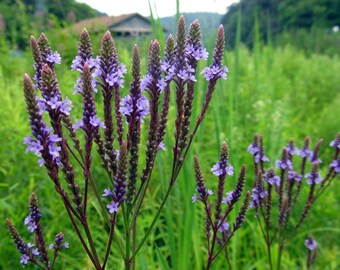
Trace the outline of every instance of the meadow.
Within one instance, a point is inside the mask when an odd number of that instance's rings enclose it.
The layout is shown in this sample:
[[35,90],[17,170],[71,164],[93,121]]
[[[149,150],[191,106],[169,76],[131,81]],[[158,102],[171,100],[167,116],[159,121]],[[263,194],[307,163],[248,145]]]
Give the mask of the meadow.
[[[240,44],[234,51],[227,51],[224,60],[230,71],[228,80],[219,82],[205,120],[200,128],[186,160],[178,180],[162,214],[146,244],[137,256],[137,269],[203,269],[206,259],[206,251],[204,235],[204,217],[199,206],[192,203],[192,196],[196,188],[193,167],[193,154],[199,155],[207,185],[212,188],[216,187],[216,181],[209,169],[216,163],[221,143],[225,140],[230,148],[230,162],[238,173],[242,164],[247,165],[249,173],[246,179],[246,189],[251,190],[254,177],[252,173],[252,157],[246,150],[256,132],[264,137],[264,146],[273,166],[290,139],[294,139],[298,147],[302,147],[304,138],[309,135],[314,145],[320,137],[324,139],[321,151],[321,173],[325,173],[332,156],[329,144],[340,130],[340,79],[339,75],[340,66],[339,55],[306,54],[288,45],[276,48],[261,45],[259,41],[251,51]],[[22,78],[24,73],[33,74],[32,59],[29,49],[18,55],[10,52],[3,43],[1,50],[0,65],[0,122],[0,211],[1,215],[0,244],[0,269],[19,269],[19,256],[5,226],[5,219],[9,216],[26,240],[30,236],[23,224],[23,219],[27,216],[29,195],[34,191],[38,196],[43,216],[42,222],[47,238],[52,242],[56,233],[62,231],[70,245],[70,249],[61,253],[56,269],[92,269],[90,260],[84,254],[63,207],[45,170],[37,166],[36,156],[26,154],[22,139],[30,132],[22,89]],[[340,186],[337,178],[328,191],[316,202],[308,218],[297,235],[289,244],[284,254],[281,269],[306,269],[305,263],[307,251],[303,243],[311,232],[318,243],[319,254],[314,269],[340,269],[340,220],[338,215],[340,208]],[[268,269],[265,244],[254,216],[255,212],[250,209],[245,223],[229,244],[229,254],[233,269]],[[73,94],[73,86],[78,75],[70,70],[71,61],[77,52],[77,36],[61,31],[59,35],[47,34],[53,49],[58,51],[62,57],[62,64],[55,67],[61,91],[72,100],[74,107],[72,111],[73,120],[81,118],[81,99]],[[165,142],[167,151],[159,154],[139,223],[140,231],[146,230],[156,212],[170,174],[174,131],[171,127],[167,132]],[[140,46],[144,75],[146,70],[148,41],[140,40],[115,40],[120,62],[127,64],[127,69],[131,70],[131,57],[134,41]],[[107,186],[105,175],[101,169],[99,157],[94,153],[93,175],[101,191]],[[205,97],[206,81],[200,76],[193,112],[196,116],[201,102]],[[124,269],[115,244],[108,265],[108,269]],[[90,194],[89,210],[96,219],[102,220],[94,195]],[[227,269],[225,258],[221,256],[214,263],[212,269]],[[100,243],[104,240],[102,226],[95,227],[95,242]],[[98,53],[100,36],[92,35],[94,53]],[[170,123],[175,119],[174,94],[172,94],[172,105],[170,109]],[[99,114],[102,112],[101,97],[98,93],[95,97]],[[204,44],[211,53],[213,46],[213,39],[208,38]],[[227,187],[233,187],[236,181],[236,176],[228,178]],[[129,72],[125,78],[124,96],[128,92]],[[98,251],[104,253],[105,244]],[[273,249],[273,257],[278,256]],[[307,191],[303,189],[302,194],[306,195]],[[27,269],[36,269],[30,265]]]

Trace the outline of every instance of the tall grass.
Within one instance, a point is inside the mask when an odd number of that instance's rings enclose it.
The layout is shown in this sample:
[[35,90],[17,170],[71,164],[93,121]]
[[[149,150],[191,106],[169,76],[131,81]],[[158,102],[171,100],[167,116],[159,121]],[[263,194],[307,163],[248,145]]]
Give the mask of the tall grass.
[[[307,57],[304,53],[288,46],[278,49],[262,46],[258,40],[254,51],[250,51],[241,45],[238,38],[237,50],[228,52],[224,60],[230,70],[228,82],[219,83],[205,122],[200,129],[175,187],[156,228],[137,257],[137,269],[202,269],[206,258],[204,231],[204,218],[198,206],[190,203],[195,187],[192,158],[194,153],[200,155],[207,186],[216,187],[215,179],[209,170],[217,160],[220,143],[225,139],[231,148],[231,162],[238,173],[242,164],[251,164],[251,157],[245,151],[255,132],[263,134],[268,155],[274,160],[279,158],[281,148],[286,145],[290,138],[294,138],[301,147],[303,137],[310,135],[314,143],[320,136],[326,140],[321,155],[330,153],[326,144],[331,141],[339,129],[340,101],[340,79],[337,75],[340,68],[338,56],[331,57],[323,55],[313,54]],[[0,60],[0,88],[2,93],[0,111],[0,139],[2,143],[0,154],[0,210],[2,223],[0,231],[0,269],[17,269],[19,257],[4,226],[5,217],[9,217],[17,224],[26,240],[29,236],[23,225],[23,220],[27,213],[27,202],[30,192],[35,191],[40,199],[43,215],[42,222],[48,238],[52,242],[55,234],[62,230],[70,244],[70,250],[61,254],[58,269],[91,269],[90,262],[84,255],[56,194],[52,192],[53,187],[43,169],[37,167],[35,157],[26,155],[22,140],[29,130],[21,86],[21,79],[24,72],[33,73],[29,52],[25,52],[18,58],[6,53]],[[334,182],[333,189],[316,204],[310,217],[284,255],[281,269],[304,269],[306,251],[302,242],[311,231],[319,243],[320,253],[317,262],[317,269],[340,269],[340,223],[337,212],[340,206],[339,185]],[[232,241],[229,250],[233,269],[267,269],[265,246],[254,218],[255,213],[250,210],[247,222]],[[173,143],[173,127],[169,127],[165,140],[167,151],[159,154],[139,225],[140,233],[147,229],[157,209],[170,173],[171,150]],[[61,90],[73,100],[75,106],[74,113],[80,117],[81,104],[77,96],[72,95],[76,75],[68,70],[69,63],[76,51],[76,35],[63,32],[63,38],[47,33],[50,40],[64,58],[62,65],[56,68]],[[130,57],[134,41],[116,41],[120,60],[130,68]],[[200,76],[193,112],[196,116],[201,102],[204,98],[207,82]],[[124,269],[115,245],[107,269]],[[100,189],[105,188],[98,158],[93,173]],[[222,255],[213,265],[213,269],[226,269],[226,262]],[[99,225],[95,230],[95,241],[100,244],[105,234]],[[141,45],[142,65],[146,66],[147,41]],[[100,212],[93,200],[89,211],[95,216]],[[92,35],[95,51],[98,52],[99,37]],[[170,123],[174,121],[175,107],[170,107]],[[204,40],[209,52],[213,46],[212,40]],[[247,180],[249,189],[253,180],[250,172]],[[227,187],[233,186],[236,180],[230,177]],[[128,83],[125,83],[124,96],[128,89]],[[326,165],[331,160],[323,160]],[[99,95],[95,98],[100,101]]]

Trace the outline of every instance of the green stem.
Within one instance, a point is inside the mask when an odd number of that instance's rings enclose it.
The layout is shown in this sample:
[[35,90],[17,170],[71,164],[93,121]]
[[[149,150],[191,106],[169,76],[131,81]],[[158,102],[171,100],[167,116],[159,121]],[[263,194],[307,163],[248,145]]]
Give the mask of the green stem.
[[132,255],[130,259],[130,261],[132,261],[141,248],[145,242],[147,238],[152,230],[162,210],[163,209],[171,191],[173,186],[171,185],[170,185],[166,193],[158,210],[148,230]]
[[95,260],[97,265],[101,266],[100,262],[96,249],[94,243],[91,233],[89,229],[87,221],[85,216],[85,219],[83,223],[82,223],[88,240],[89,242],[90,247]]
[[284,245],[283,244],[279,244],[278,258],[277,265],[277,270],[280,270],[281,264],[282,253],[284,248]]

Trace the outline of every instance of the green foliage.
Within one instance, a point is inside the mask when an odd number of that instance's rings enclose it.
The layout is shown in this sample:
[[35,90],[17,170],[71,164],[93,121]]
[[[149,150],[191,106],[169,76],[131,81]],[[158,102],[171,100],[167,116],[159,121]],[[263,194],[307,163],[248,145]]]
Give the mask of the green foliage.
[[[326,32],[325,29],[328,30],[327,34],[332,37],[330,31],[333,26],[340,25],[340,2],[336,0],[302,0],[298,1],[290,0],[241,0],[240,2],[230,6],[227,12],[222,18],[221,22],[225,27],[226,34],[230,41],[230,46],[235,47],[235,38],[238,12],[242,14],[242,18],[241,29],[242,27],[241,41],[251,48],[254,44],[253,29],[255,18],[257,15],[261,36],[261,40],[266,40],[272,35],[279,38],[283,34],[292,33],[292,39],[297,37],[296,32],[302,29],[308,32],[312,29],[320,29],[319,32]],[[278,43],[279,46],[285,43]],[[312,42],[315,40],[309,40]]]
[[4,32],[5,38],[14,49],[25,49],[28,45],[27,41],[30,34],[32,34],[32,29],[36,29],[40,32],[45,31],[48,29],[53,29],[68,25],[70,23],[97,16],[105,15],[83,3],[79,3],[74,0],[4,0],[0,2],[0,14],[2,15],[5,26]]

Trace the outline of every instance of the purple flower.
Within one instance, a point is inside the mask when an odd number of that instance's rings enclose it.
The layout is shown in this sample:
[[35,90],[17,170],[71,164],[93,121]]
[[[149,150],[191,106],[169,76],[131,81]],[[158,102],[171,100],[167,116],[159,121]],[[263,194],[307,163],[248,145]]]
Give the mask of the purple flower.
[[226,232],[229,230],[229,226],[230,227],[228,222],[224,221],[224,222],[219,224],[219,229],[218,229],[221,233]]
[[181,69],[178,73],[177,76],[180,78],[185,81],[191,81],[195,82],[197,81],[194,75],[195,70],[190,66],[188,66],[188,68]]
[[276,168],[279,168],[283,170],[290,169],[292,169],[292,164],[290,160],[286,159],[284,160],[277,160],[275,164]]
[[[72,62],[71,69],[72,70],[79,70],[80,65],[81,67],[82,61],[82,59],[78,54]],[[83,70],[81,69],[80,69],[81,72]]]
[[307,147],[305,146],[300,150],[298,151],[298,155],[299,155],[303,158],[307,158],[310,154],[311,156],[312,151]]
[[60,112],[64,113],[66,115],[70,115],[70,112],[72,107],[72,103],[68,98],[67,96],[63,102],[61,102],[60,107]]
[[24,225],[27,225],[27,227],[30,232],[34,232],[36,230],[37,226],[35,221],[31,216],[31,214],[30,214],[25,218],[24,223]]
[[58,157],[59,159],[59,152],[61,151],[61,147],[57,146],[53,143],[49,144],[49,152],[53,159],[56,160]]
[[40,254],[38,250],[37,249],[33,249],[32,251],[32,255],[34,255],[39,256]]
[[226,193],[226,197],[223,198],[222,203],[229,203],[233,198],[233,191],[228,192]]
[[293,145],[295,144],[289,143],[286,148],[285,148],[288,154],[292,156],[295,154],[298,154],[300,150],[296,147]]
[[186,47],[186,52],[187,54],[192,56],[193,57],[197,60],[202,59],[206,60],[208,57],[208,53],[206,49],[201,46],[195,49],[193,44],[188,44]]
[[36,156],[40,157],[41,155],[40,151],[44,150],[43,149],[43,147],[40,142],[34,139],[29,136],[26,136],[24,139],[24,144],[27,144],[26,153],[31,152],[33,152]]
[[257,144],[252,143],[252,144],[249,145],[247,149],[247,151],[253,155],[255,155],[259,152],[259,148]]
[[25,264],[26,266],[29,260],[30,259],[28,255],[24,254],[24,255],[20,257],[20,263],[25,266]]
[[[143,120],[149,112],[149,102],[147,98],[143,95],[141,95],[141,97],[137,100],[136,105],[137,109],[136,114],[137,112],[137,117]],[[125,97],[123,98],[122,99],[120,103],[120,112],[126,116],[129,117],[133,111],[133,99],[130,94]]]
[[226,166],[220,161],[214,165],[211,169],[211,171],[214,175],[219,176],[225,174],[232,176],[234,172],[234,169],[232,165]]
[[263,186],[258,186],[252,189],[252,195],[251,193],[252,200],[249,207],[254,208],[256,208],[259,204],[260,206],[261,200],[262,200],[268,195],[267,191],[264,190]]
[[76,130],[80,128],[83,128],[83,121],[82,120],[78,120],[76,123],[76,124],[73,125],[73,129]]
[[159,80],[157,84],[158,89],[159,87],[159,92],[161,93],[168,84],[167,84],[163,78]]
[[206,80],[209,81],[213,79],[215,79],[222,78],[226,80],[227,78],[227,74],[229,71],[227,67],[226,66],[219,68],[221,67],[213,66],[209,66],[211,67],[206,67],[202,70],[201,74],[203,74]]
[[198,199],[197,195],[195,193],[192,197],[192,203],[196,202]]
[[36,100],[37,100],[37,104],[39,108],[39,113],[42,114],[45,110],[46,112],[47,108],[45,100],[41,99],[37,97]]
[[166,151],[166,148],[164,142],[160,142],[160,144],[158,146],[158,150],[161,150]]
[[53,53],[54,54],[50,53],[46,58],[46,61],[51,62],[49,63],[60,64],[61,60],[60,54],[57,52]]
[[339,173],[340,171],[340,159],[336,160],[333,160],[331,164],[330,165],[331,169],[332,167],[336,173]]
[[305,175],[306,180],[307,178],[307,183],[310,185],[314,184],[318,184],[322,182],[322,177],[321,177],[319,172],[312,171],[312,172]]
[[270,185],[274,185],[279,186],[281,181],[279,176],[275,175],[275,174],[274,170],[269,170],[269,171],[265,173],[264,177],[264,181],[268,182]]
[[340,136],[337,137],[339,138],[337,138],[330,143],[330,146],[333,147],[340,149]]
[[305,239],[305,244],[308,249],[312,251],[313,250],[317,247],[317,242],[313,239],[310,237],[306,240]]
[[213,191],[211,190],[207,190],[207,194],[210,195],[214,194],[213,193]]
[[269,158],[263,154],[263,151],[261,151],[256,155],[255,156],[255,163],[259,163],[260,161],[265,162],[269,162]]
[[146,90],[151,84],[153,80],[152,76],[149,74],[148,74],[142,78],[141,83],[141,90]]
[[95,115],[93,116],[91,116],[90,119],[90,123],[93,127],[97,128],[95,127],[100,127],[105,128],[105,126],[104,122],[102,122],[100,118]]
[[112,197],[113,197],[113,194],[109,188],[105,188],[107,189],[104,189],[104,192],[102,196],[105,197],[109,197],[107,196]]
[[298,182],[301,182],[302,178],[302,175],[297,173],[298,172],[292,171],[294,170],[289,170],[288,173],[288,179],[291,180]]
[[56,97],[51,97],[51,99],[46,102],[52,110],[56,109],[61,103],[59,100],[59,98],[55,96]]
[[62,233],[58,233],[55,238],[55,244],[53,244],[53,243],[49,245],[49,249],[55,249],[54,253],[55,252],[56,252],[62,248],[69,248],[69,244],[68,242],[64,242],[63,244],[64,238],[64,234]]
[[117,73],[110,73],[106,78],[105,80],[110,86],[123,87],[124,80],[122,78],[121,74]]
[[118,202],[111,201],[111,203],[107,205],[107,209],[108,208],[110,213],[113,214],[111,213],[116,213],[118,212],[118,208],[119,204]]
[[314,151],[311,151],[310,158],[310,162],[314,163],[315,162],[321,163],[323,161],[319,158],[318,157],[318,153]]

